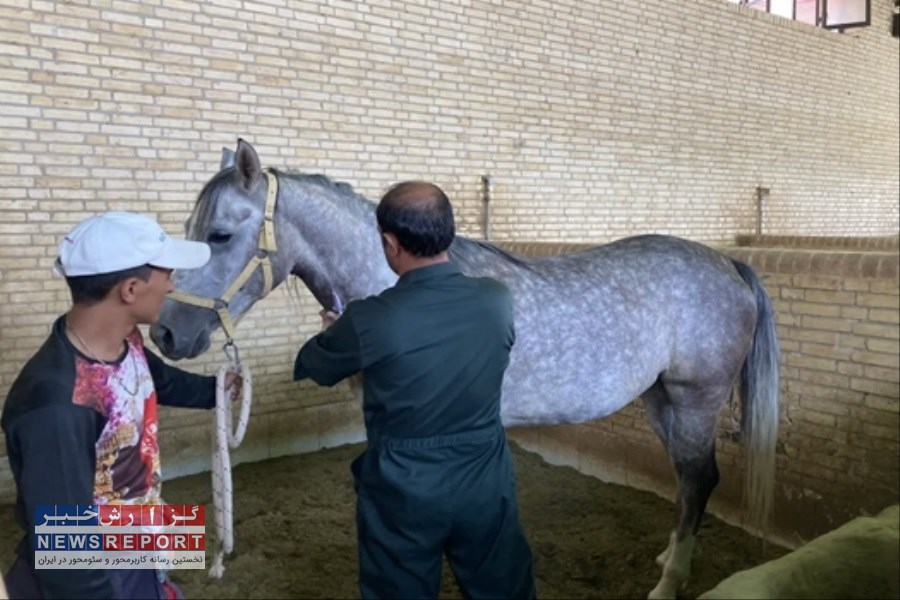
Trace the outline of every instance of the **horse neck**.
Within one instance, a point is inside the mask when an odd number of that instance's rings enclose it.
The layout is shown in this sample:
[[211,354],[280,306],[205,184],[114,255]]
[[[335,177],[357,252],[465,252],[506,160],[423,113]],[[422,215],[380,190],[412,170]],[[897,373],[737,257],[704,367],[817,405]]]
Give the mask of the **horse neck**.
[[291,176],[284,176],[282,186],[284,202],[282,219],[288,224],[287,235],[282,235],[288,242],[287,252],[293,262],[291,273],[301,278],[324,307],[333,307],[332,291],[337,292],[343,302],[378,293],[396,282],[396,276],[389,268],[384,258],[377,230],[374,204],[342,184],[336,184],[320,176]]

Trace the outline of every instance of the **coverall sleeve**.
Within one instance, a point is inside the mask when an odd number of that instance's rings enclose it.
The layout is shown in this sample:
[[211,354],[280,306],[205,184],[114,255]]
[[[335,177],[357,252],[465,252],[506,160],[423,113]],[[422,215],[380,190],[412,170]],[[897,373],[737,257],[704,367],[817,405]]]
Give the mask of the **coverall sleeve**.
[[[97,434],[97,417],[92,409],[69,403],[57,403],[30,411],[17,419],[8,432],[10,447],[20,455],[22,465],[19,480],[19,493],[24,504],[27,542],[33,549],[35,509],[37,504],[93,504],[95,445]],[[101,569],[35,569],[34,572],[45,598],[113,598],[113,588],[106,572]]]
[[507,307],[506,312],[508,316],[509,329],[508,340],[510,350],[515,345],[516,339],[516,331],[514,317],[514,306],[511,292],[506,287],[505,292],[505,302]]
[[348,310],[326,330],[312,337],[301,348],[295,360],[293,377],[294,381],[310,378],[320,385],[332,386],[347,377],[361,370],[362,364],[359,340],[350,314],[350,306]]
[[145,347],[144,352],[147,358],[157,395],[157,401],[161,405],[189,408],[197,408],[210,409],[216,406],[216,378],[212,376],[207,376],[191,373],[169,365]]

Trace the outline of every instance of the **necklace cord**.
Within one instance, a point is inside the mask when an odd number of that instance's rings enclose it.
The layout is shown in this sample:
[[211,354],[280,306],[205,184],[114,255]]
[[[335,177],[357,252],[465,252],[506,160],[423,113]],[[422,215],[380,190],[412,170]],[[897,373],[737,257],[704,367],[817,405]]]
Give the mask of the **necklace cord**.
[[134,390],[128,388],[118,374],[118,366],[106,361],[102,360],[98,356],[78,333],[69,326],[67,317],[65,323],[65,329],[73,335],[92,359],[104,366],[112,368],[112,374],[114,378],[124,390],[133,397],[137,395],[139,387],[137,364],[130,345],[126,343],[127,349],[127,354],[131,356],[134,373]]

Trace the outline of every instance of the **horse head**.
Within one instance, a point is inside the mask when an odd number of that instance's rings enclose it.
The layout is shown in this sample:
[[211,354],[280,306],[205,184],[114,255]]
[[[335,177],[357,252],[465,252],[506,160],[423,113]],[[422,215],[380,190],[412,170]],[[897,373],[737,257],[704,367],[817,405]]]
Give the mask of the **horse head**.
[[[175,272],[174,281],[177,290],[197,298],[221,299],[246,267],[258,254],[261,229],[265,219],[265,207],[268,184],[255,151],[250,144],[239,139],[236,152],[223,149],[221,169],[202,189],[192,214],[186,222],[186,238],[208,243],[212,252],[209,262],[202,268]],[[151,338],[165,355],[174,359],[198,356],[210,346],[210,333],[220,324],[220,313],[202,306],[180,303],[168,298],[156,323],[150,329]],[[228,300],[217,306],[227,312],[229,318],[237,321],[265,292],[264,274],[257,268]],[[290,271],[290,266],[277,252],[270,255],[274,286],[284,280]]]
[[349,300],[377,292],[392,284],[395,278],[384,261],[374,217],[374,205],[352,191],[350,187],[317,175],[292,175],[263,170],[254,147],[240,139],[235,152],[224,149],[219,172],[206,183],[186,224],[187,239],[208,242],[212,256],[204,267],[174,273],[175,292],[166,301],[149,335],[165,356],[175,359],[196,357],[209,348],[211,334],[221,325],[229,339],[234,335],[234,324],[259,300],[293,274],[301,278],[323,308],[339,309]]

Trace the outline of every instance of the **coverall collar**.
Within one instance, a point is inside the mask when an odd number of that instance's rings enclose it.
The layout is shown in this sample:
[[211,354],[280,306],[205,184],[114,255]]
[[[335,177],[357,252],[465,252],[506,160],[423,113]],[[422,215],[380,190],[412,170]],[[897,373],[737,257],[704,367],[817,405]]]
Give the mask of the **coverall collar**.
[[398,284],[411,284],[426,281],[437,277],[441,277],[460,273],[458,268],[453,262],[445,262],[418,268],[408,271],[399,278]]

